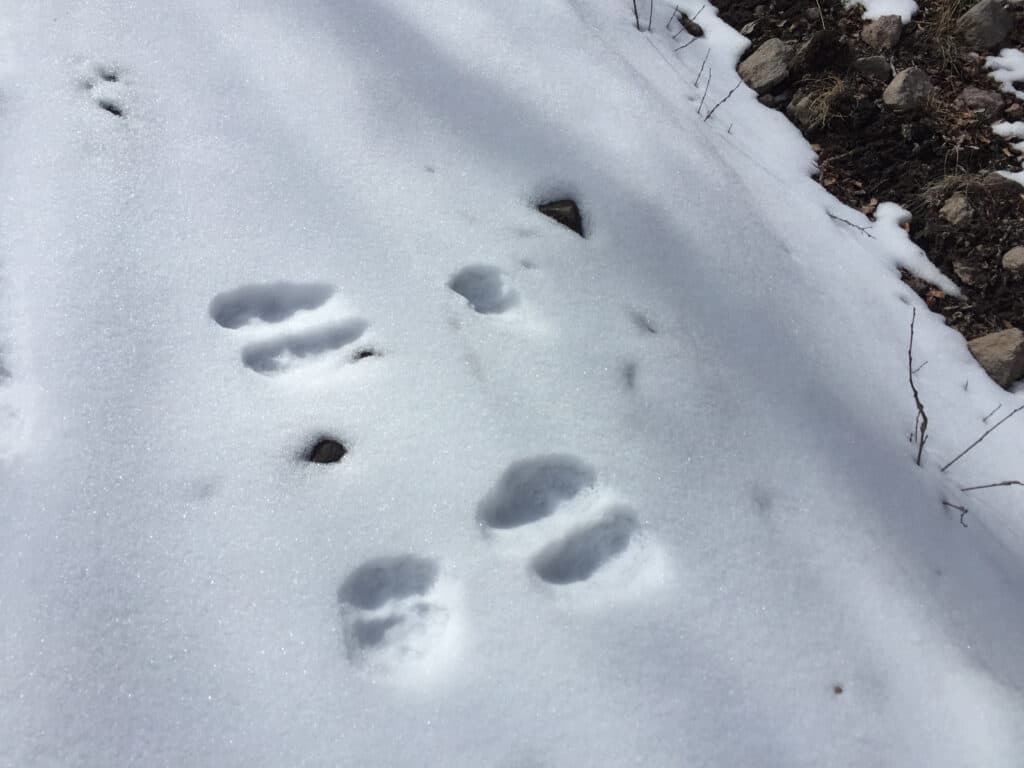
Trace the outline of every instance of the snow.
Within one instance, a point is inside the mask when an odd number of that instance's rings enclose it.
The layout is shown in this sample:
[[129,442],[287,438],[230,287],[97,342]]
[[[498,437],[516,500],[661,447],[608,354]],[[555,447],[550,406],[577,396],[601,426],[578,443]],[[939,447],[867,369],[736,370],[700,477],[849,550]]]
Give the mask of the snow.
[[1015,84],[1024,80],[1024,52],[1016,49],[1005,48],[1001,50],[999,55],[986,57],[986,67],[992,70],[989,75],[1000,84],[1002,91],[1013,94],[1019,99],[1024,100],[1024,91],[1019,90]]
[[864,9],[862,17],[868,20],[873,20],[888,15],[896,15],[900,16],[902,23],[907,24],[917,12],[919,7],[915,0],[858,0],[847,5],[861,5]]
[[[673,5],[656,3],[651,34],[636,32],[628,5],[594,0],[454,3],[191,0],[179,3],[50,0],[7,4],[0,75],[4,204],[0,214],[0,335],[2,436],[0,766],[842,765],[1017,766],[1023,745],[1024,525],[1018,488],[961,493],[958,487],[1017,478],[1024,421],[1011,420],[944,474],[939,468],[1021,399],[990,382],[956,335],[900,281],[895,265],[928,270],[889,207],[872,223],[814,183],[815,155],[793,127],[743,85],[707,117],[736,84],[735,63],[748,43],[706,8],[699,20],[707,35],[681,51],[665,25]],[[915,466],[906,352],[913,306],[915,379],[930,418],[923,467]],[[586,239],[536,212],[536,203],[571,196],[581,205]],[[342,440],[350,451],[338,465],[309,465],[300,456],[323,434]],[[943,500],[969,507],[965,528]]]

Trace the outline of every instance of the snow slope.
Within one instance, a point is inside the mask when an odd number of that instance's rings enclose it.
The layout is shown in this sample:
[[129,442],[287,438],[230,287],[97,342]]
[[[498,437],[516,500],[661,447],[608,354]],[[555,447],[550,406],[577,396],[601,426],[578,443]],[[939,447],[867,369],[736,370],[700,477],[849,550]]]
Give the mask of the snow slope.
[[[673,5],[656,3],[651,34],[636,32],[627,1],[432,2],[5,0],[0,13],[0,164],[0,331],[3,507],[0,511],[0,766],[1019,766],[1024,749],[1024,519],[1019,488],[960,493],[959,487],[1020,477],[1024,420],[1012,420],[943,475],[938,468],[1022,399],[991,384],[958,337],[899,281],[896,264],[939,279],[900,230],[898,210],[876,224],[837,203],[811,180],[815,156],[795,129],[743,87],[704,119],[737,82],[733,66],[747,42],[704,10],[705,37],[680,52],[664,27]],[[931,421],[923,468],[915,467],[906,351],[912,307],[916,307],[915,377]],[[535,202],[569,193],[581,203],[585,240],[536,212]],[[339,465],[308,465],[300,455],[322,433],[342,438],[350,452]],[[943,500],[970,506],[965,529]]]

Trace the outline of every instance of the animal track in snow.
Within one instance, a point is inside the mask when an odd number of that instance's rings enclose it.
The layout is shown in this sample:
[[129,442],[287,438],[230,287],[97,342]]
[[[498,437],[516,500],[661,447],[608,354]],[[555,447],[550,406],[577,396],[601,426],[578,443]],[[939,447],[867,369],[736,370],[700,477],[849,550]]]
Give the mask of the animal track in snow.
[[371,559],[353,570],[341,585],[337,593],[348,657],[353,664],[387,669],[423,658],[436,648],[449,623],[450,611],[437,596],[439,568],[433,560],[409,554]]
[[[335,289],[331,286],[320,283],[273,282],[243,286],[217,295],[209,304],[209,313],[214,322],[227,329],[257,336],[242,348],[241,359],[247,368],[263,375],[276,375],[322,358],[351,344],[361,338],[370,325],[362,318],[354,317],[338,319],[334,303]],[[365,355],[356,354],[351,361],[362,359]]]
[[296,359],[315,357],[343,347],[360,338],[368,326],[364,320],[351,320],[345,322],[289,334],[266,341],[249,345],[242,352],[243,363],[252,370],[267,375],[282,372],[295,364]]
[[571,532],[561,540],[553,543],[540,552],[533,560],[532,566],[537,575],[546,582],[558,585],[565,585],[587,580],[600,568],[626,550],[639,527],[634,513],[626,507],[617,507],[606,511],[597,522],[590,523]]
[[508,467],[492,490],[478,505],[478,519],[486,526],[497,529],[509,529],[535,522],[552,514],[559,504],[573,498],[584,489],[594,485],[596,476],[592,468],[574,457],[563,455],[549,455],[516,461]]
[[518,303],[518,293],[508,285],[506,276],[496,267],[485,265],[472,265],[463,268],[452,276],[447,284],[450,289],[464,298],[478,314],[501,314]]
[[260,320],[266,323],[280,323],[301,310],[314,310],[323,305],[335,292],[332,286],[316,283],[299,284],[284,282],[250,285],[220,294],[213,299],[210,306],[210,315],[218,325],[230,329],[239,329],[254,320]]
[[95,104],[102,109],[116,117],[122,118],[126,115],[125,100],[125,89],[118,71],[112,66],[104,64],[94,64],[87,67],[86,72],[81,81],[84,88],[89,91]]
[[[477,506],[477,518],[480,524],[491,530],[510,530],[505,540],[524,555],[522,548],[513,542],[517,538],[534,552],[529,558],[530,569],[543,581],[560,587],[587,581],[628,550],[641,529],[637,514],[630,508],[621,504],[594,504],[586,498],[568,507],[570,502],[598,484],[594,468],[579,459],[565,455],[545,455],[513,462]],[[553,517],[554,511],[566,504],[568,515]]]

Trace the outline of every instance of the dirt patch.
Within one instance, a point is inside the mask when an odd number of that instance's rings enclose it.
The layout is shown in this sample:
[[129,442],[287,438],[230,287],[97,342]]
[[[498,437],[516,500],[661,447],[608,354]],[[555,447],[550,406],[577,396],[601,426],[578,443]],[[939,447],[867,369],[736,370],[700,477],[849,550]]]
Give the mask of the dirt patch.
[[[735,0],[722,3],[721,18],[751,39],[754,48],[773,36],[795,45],[797,53],[790,79],[760,99],[766,105],[783,111],[804,98],[803,132],[819,154],[819,181],[845,204],[871,215],[879,202],[895,201],[913,213],[909,234],[941,271],[964,289],[962,300],[950,297],[916,279],[906,279],[932,307],[968,338],[1011,326],[1024,328],[1024,279],[1009,275],[1001,266],[1001,255],[1015,245],[1024,245],[1024,187],[986,174],[1020,170],[1020,157],[990,129],[996,118],[972,111],[957,99],[969,84],[998,96],[1005,119],[1024,119],[1024,107],[1009,94],[1002,94],[984,66],[984,56],[965,50],[957,41],[951,25],[972,4],[966,0],[919,0],[920,12],[904,29],[895,51],[883,53],[869,48],[859,37],[864,24],[861,7],[847,8],[835,0]],[[896,72],[914,65],[926,71],[934,87],[928,108],[916,114],[899,113],[882,104],[886,78],[854,64],[858,58],[882,55]],[[949,196],[958,192],[965,194],[973,212],[968,222],[953,226],[938,213]],[[1015,26],[1008,47],[1020,47],[1024,36],[1024,6],[1011,6]]]

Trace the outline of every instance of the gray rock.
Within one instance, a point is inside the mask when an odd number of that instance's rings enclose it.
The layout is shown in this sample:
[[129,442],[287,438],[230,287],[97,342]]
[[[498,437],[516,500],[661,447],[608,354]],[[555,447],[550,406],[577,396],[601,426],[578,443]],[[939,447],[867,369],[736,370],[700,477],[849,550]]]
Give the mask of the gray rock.
[[946,221],[955,226],[962,226],[967,224],[973,216],[974,212],[966,196],[962,193],[958,192],[949,197],[940,209],[939,213]]
[[1007,330],[991,333],[968,342],[969,349],[982,367],[995,382],[1005,388],[1024,376],[1024,332],[1015,327]]
[[857,58],[853,66],[859,73],[868,78],[884,83],[888,83],[893,77],[893,72],[892,67],[886,58],[880,55]]
[[888,52],[894,50],[898,44],[902,33],[902,21],[898,15],[885,15],[866,24],[861,33],[861,40],[875,50]]
[[960,17],[956,24],[956,31],[969,46],[978,50],[985,51],[998,47],[1008,39],[1012,29],[1012,18],[997,0],[981,0]]
[[892,81],[883,92],[883,102],[888,106],[898,111],[912,112],[924,109],[927,105],[932,89],[930,81],[926,73],[918,67],[911,67],[896,74]]
[[335,463],[339,462],[347,453],[347,449],[339,442],[330,438],[322,438],[309,450],[306,457],[309,462],[322,464]]
[[1011,121],[1018,121],[1024,118],[1024,106],[1020,102],[1014,101],[1006,110],[1006,118]]
[[786,110],[786,113],[794,123],[806,130],[815,125],[815,112],[813,109],[813,97],[810,93],[798,92],[791,101]]
[[961,93],[958,99],[965,107],[985,119],[992,119],[1002,113],[1004,106],[1003,99],[999,94],[972,86],[967,86]]
[[1019,275],[1024,275],[1024,246],[1016,246],[1005,253],[1002,257],[1002,266],[1009,271]]
[[793,54],[792,48],[778,38],[773,38],[766,41],[738,66],[738,73],[747,85],[760,94],[768,92],[784,82],[789,76],[790,72],[789,67]]

